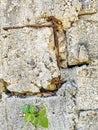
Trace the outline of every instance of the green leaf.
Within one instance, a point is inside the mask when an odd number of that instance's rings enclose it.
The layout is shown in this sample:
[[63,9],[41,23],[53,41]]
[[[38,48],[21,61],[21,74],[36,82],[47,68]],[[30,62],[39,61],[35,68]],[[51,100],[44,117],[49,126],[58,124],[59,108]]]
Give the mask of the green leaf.
[[[30,105],[25,105],[22,107],[22,111],[24,114],[24,119],[28,125],[29,121],[30,122],[36,127],[38,125],[40,125],[45,128],[48,128],[48,118],[46,116],[46,109],[44,106],[39,112],[39,110],[36,106]],[[25,126],[23,129],[24,130]]]
[[28,113],[29,111],[29,105],[24,105],[22,108],[22,112],[24,113]]
[[29,112],[33,114],[35,111],[36,107],[34,106],[30,106],[29,111]]
[[24,117],[24,120],[27,121],[33,121],[35,116],[34,115],[30,113],[26,113]]
[[40,117],[45,116],[46,112],[46,108],[45,107],[39,112],[39,116],[42,116]]
[[33,123],[34,126],[37,126],[39,123],[39,117],[35,117]]
[[44,117],[40,119],[40,125],[45,128],[48,128],[48,121],[47,117]]

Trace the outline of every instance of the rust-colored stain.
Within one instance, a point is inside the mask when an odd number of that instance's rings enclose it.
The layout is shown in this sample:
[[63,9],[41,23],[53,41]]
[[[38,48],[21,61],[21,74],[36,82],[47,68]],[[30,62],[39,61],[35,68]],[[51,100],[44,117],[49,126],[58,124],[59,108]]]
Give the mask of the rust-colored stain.
[[[46,18],[47,22],[50,22],[50,25],[49,23],[47,24],[48,23],[42,24],[34,24],[30,25],[16,26],[12,26],[4,27],[2,28],[6,31],[12,29],[20,29],[25,27],[30,28],[39,28],[47,27],[51,28],[49,27],[53,28],[54,42],[55,52],[57,63],[58,68],[60,69],[60,62],[59,49],[58,34],[57,30],[58,32],[58,26],[62,24],[62,22],[58,19],[53,16],[49,16]],[[58,85],[62,84],[61,83],[60,80],[61,82],[61,76],[59,76],[58,83],[59,81]]]

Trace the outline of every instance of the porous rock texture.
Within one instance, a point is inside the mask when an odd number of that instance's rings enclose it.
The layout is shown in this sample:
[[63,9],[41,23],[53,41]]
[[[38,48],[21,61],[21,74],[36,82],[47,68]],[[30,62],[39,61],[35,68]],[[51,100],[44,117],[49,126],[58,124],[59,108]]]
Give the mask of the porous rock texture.
[[[8,86],[8,90],[16,92],[21,92],[19,93],[26,92],[39,92],[39,89],[42,87],[46,89],[53,90],[56,88],[56,85],[51,83],[51,80],[54,78],[58,78],[60,74],[59,70],[57,66],[55,54],[53,47],[54,46],[52,41],[53,41],[51,30],[47,28],[41,29],[31,29],[26,28],[22,29],[12,30],[9,32],[9,36],[6,39],[4,43],[2,42],[2,66],[3,71],[2,74],[4,78],[3,79],[11,84]],[[50,41],[49,40],[51,36],[51,48],[49,51],[48,46],[50,43]]]
[[[47,115],[49,122],[49,128],[46,130],[98,130],[98,1],[96,0],[29,0],[0,0],[0,130],[21,130],[25,123],[22,116],[20,116],[21,108],[24,104],[37,104],[41,108],[46,105]],[[45,25],[56,24],[56,27],[44,27],[38,28],[28,27],[25,25],[40,25]],[[27,126],[27,130],[31,130],[33,129],[32,125]],[[38,130],[43,130],[43,127],[37,127]],[[55,19],[53,24],[53,22],[51,18]],[[12,26],[17,27],[12,29],[11,28]],[[4,27],[8,27],[9,29],[4,29]],[[50,97],[46,97],[54,95],[56,96]],[[26,26],[18,29],[21,26]],[[42,95],[42,98],[37,96]]]
[[[58,98],[58,97],[42,98],[34,97],[32,98],[21,99],[15,98],[7,98],[6,100],[7,114],[7,118],[8,122],[9,122],[7,126],[9,128],[7,128],[8,130],[12,129],[19,130],[19,129],[21,130],[25,123],[24,121],[23,123],[23,117],[22,117],[18,115],[21,115],[21,111],[20,111],[22,106],[25,104],[35,104],[39,106],[41,108],[42,106],[46,106],[47,110],[47,116],[49,121],[49,125],[50,124],[48,129],[50,130],[54,129],[55,130],[60,130],[61,126],[64,130],[67,126],[66,122],[63,122],[63,120],[68,120],[66,119],[66,115],[65,110],[66,112],[65,98],[63,97]],[[33,125],[28,125],[28,128],[27,126],[26,130],[30,130],[35,129],[31,126]],[[39,130],[42,130],[42,128],[38,127]],[[13,117],[14,114],[17,115]],[[54,103],[55,101],[56,105]],[[63,113],[63,117],[62,115]],[[55,122],[56,120],[56,124]],[[20,107],[17,107],[18,106]]]

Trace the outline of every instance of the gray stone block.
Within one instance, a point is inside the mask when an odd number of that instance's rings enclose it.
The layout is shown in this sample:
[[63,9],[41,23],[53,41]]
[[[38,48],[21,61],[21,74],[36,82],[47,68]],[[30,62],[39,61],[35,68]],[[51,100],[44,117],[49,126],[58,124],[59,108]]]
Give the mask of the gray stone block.
[[[11,98],[7,98],[7,106],[6,104],[7,110],[7,116],[8,120],[7,118],[8,124],[8,130],[12,129],[13,130],[21,130],[25,123],[23,119],[24,118],[19,116],[21,111],[21,107],[26,104],[36,104],[40,107],[39,108],[43,106],[46,106],[47,114],[47,116],[49,120],[49,128],[46,130],[61,130],[59,129],[66,130],[73,130],[74,127],[73,114],[70,114],[66,113],[66,99],[63,97],[54,97],[46,98],[30,97],[22,99],[13,97]],[[30,129],[30,130],[33,128],[29,126],[27,129],[27,130]],[[38,130],[42,130],[43,128],[38,127]]]
[[80,112],[79,117],[79,121],[77,126],[77,130],[98,130],[98,111],[93,111],[95,110],[91,111],[86,111]]
[[93,65],[98,65],[98,49],[97,45],[98,41],[97,36],[98,38],[98,26],[97,22],[96,24],[92,22],[87,22],[86,20],[82,19],[80,19],[78,23],[73,24],[73,27],[72,27],[68,30],[66,34],[67,34],[67,38],[68,46],[67,45],[68,51],[68,64],[69,66],[78,65],[88,64]]
[[93,65],[92,67],[82,66],[84,67],[80,67],[76,69],[77,77],[77,88],[78,86],[77,91],[78,89],[77,93],[76,98],[76,103],[79,110],[84,110],[93,109],[97,109],[98,107],[98,67],[94,67]]
[[6,101],[5,100],[1,100],[0,98],[0,130],[8,130],[7,127],[7,122],[8,124],[7,119],[7,114]]

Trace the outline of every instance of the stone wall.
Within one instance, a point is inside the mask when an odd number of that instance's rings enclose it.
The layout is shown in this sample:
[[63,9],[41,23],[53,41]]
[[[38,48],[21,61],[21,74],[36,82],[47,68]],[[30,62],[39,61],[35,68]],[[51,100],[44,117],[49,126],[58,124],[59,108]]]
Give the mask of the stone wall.
[[[24,104],[38,104],[40,108],[45,105],[47,110],[47,116],[49,120],[49,128],[46,130],[98,130],[98,1],[96,0],[0,0],[0,130],[21,130],[25,123],[22,116],[20,116],[21,108]],[[33,130],[32,126],[28,126],[27,130]],[[37,130],[42,130],[44,129],[38,126]]]

